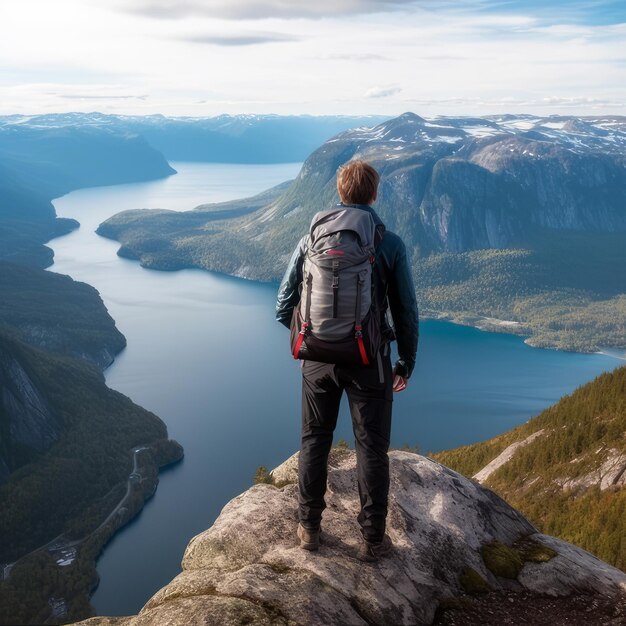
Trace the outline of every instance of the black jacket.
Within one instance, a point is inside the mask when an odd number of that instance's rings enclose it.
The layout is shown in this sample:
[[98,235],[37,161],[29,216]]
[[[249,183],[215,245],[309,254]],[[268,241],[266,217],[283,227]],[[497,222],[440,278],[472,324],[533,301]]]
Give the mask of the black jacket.
[[[376,292],[375,297],[382,311],[383,336],[397,340],[399,360],[396,365],[397,374],[409,378],[413,370],[418,341],[418,311],[414,287],[405,246],[401,238],[393,232],[385,231],[384,237],[376,250],[373,281]],[[292,255],[278,290],[276,309],[276,319],[289,328],[294,308],[300,300],[299,288],[302,281],[302,269],[309,235],[301,238]],[[383,223],[371,206],[356,204],[343,205],[369,211],[378,225]],[[388,324],[386,313],[388,309],[391,313],[393,328]]]

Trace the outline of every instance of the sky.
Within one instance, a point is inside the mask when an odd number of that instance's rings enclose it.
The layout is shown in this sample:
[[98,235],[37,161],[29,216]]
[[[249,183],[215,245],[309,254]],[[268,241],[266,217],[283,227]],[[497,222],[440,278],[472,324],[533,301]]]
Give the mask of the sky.
[[33,114],[76,111],[147,115],[211,116],[221,114],[367,114],[396,115],[410,110],[422,115],[484,115],[497,113],[566,114],[626,114],[626,0],[573,0],[565,2],[529,0],[133,0],[0,0],[0,114]]

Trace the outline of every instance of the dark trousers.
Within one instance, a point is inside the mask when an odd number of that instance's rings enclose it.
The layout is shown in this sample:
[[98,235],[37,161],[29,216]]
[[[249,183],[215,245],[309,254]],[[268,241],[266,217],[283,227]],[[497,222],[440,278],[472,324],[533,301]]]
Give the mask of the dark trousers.
[[361,508],[358,520],[364,538],[372,542],[382,541],[385,531],[389,485],[389,461],[387,453],[389,449],[393,393],[392,388],[392,369],[388,343],[370,366],[341,366],[305,360],[302,365],[302,416],[301,449],[299,459],[299,519],[304,527],[313,530],[319,527],[325,504],[324,498],[327,480],[327,463],[338,415],[341,396],[345,389],[348,398],[356,447],[358,486]]

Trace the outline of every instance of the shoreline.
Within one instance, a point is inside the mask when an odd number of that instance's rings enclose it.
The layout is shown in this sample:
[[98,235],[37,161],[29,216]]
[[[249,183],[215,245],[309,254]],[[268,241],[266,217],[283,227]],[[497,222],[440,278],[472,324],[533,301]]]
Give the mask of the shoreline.
[[[73,528],[30,550],[12,562],[4,565],[0,574],[0,583],[10,582],[14,569],[18,570],[18,579],[22,580],[25,571],[33,570],[50,572],[51,577],[59,583],[53,590],[47,606],[38,608],[37,621],[49,608],[52,612],[45,619],[64,622],[68,620],[85,619],[96,613],[90,602],[99,584],[97,561],[113,537],[139,515],[147,503],[156,493],[161,472],[181,462],[185,455],[181,445],[169,437],[166,424],[160,417],[154,416],[165,426],[165,438],[151,441],[133,448],[131,470],[125,481],[117,483],[99,500],[91,502],[76,515],[68,516],[64,524]],[[37,267],[44,271],[55,272],[55,252],[50,243],[83,227],[81,222],[74,218],[60,217],[55,209],[54,223],[56,232],[48,233],[49,238],[38,244],[48,257]],[[124,339],[124,345],[118,349],[106,350],[102,358],[97,360],[74,357],[78,361],[83,360],[97,367],[103,375],[127,346],[126,338],[117,326],[117,321],[111,316],[116,328]],[[112,506],[99,511],[101,523],[93,530],[79,532],[80,538],[68,538],[65,533],[89,527],[94,509],[113,497],[118,490],[122,497]],[[77,572],[88,570],[89,586],[76,585]],[[172,168],[173,172],[132,182],[146,182],[163,179],[174,175],[178,172]],[[77,282],[87,284],[97,293],[103,306],[107,310],[99,291],[92,284],[71,278]],[[90,187],[75,187],[61,194],[59,198],[75,191]],[[103,184],[97,187],[127,184],[123,182]],[[121,393],[103,382],[110,392]],[[49,350],[50,354],[62,354],[55,351]],[[144,411],[148,410],[134,402]]]
[[[527,330],[523,323],[510,320],[500,320],[496,318],[484,316],[458,316],[449,312],[439,312],[428,311],[420,313],[420,320],[438,320],[475,328],[487,332],[496,332],[519,336],[525,335]],[[244,271],[240,276],[207,268],[192,264],[169,268],[147,265],[143,264],[139,257],[118,253],[124,246],[114,237],[95,232],[101,237],[117,241],[120,245],[117,252],[118,256],[131,260],[137,261],[142,268],[163,272],[169,272],[188,269],[208,272],[232,280],[242,280],[265,287],[278,287],[278,282],[259,280],[246,276]],[[134,518],[136,514],[117,528],[109,538],[104,541],[96,559],[101,555],[111,537],[119,530],[123,529]],[[114,363],[119,353],[116,353],[109,364],[101,369],[105,370]],[[89,597],[95,592],[98,585],[94,585]],[[143,506],[138,509],[137,514],[142,510]],[[50,267],[54,267],[54,257],[52,263]],[[94,567],[97,575],[97,566]],[[548,348],[544,346],[533,346]],[[584,352],[583,355],[591,352]]]
[[[621,360],[626,360],[626,348],[595,349],[591,348],[587,350],[561,348],[553,344],[537,345],[533,343],[533,336],[528,326],[524,322],[513,320],[505,320],[489,316],[470,314],[462,314],[446,311],[435,311],[428,309],[420,309],[419,320],[437,320],[474,328],[486,332],[492,332],[522,337],[525,344],[532,348],[539,349],[553,350],[578,354],[599,354]],[[124,247],[123,243],[113,235],[100,233],[96,230],[97,234],[102,237],[117,242],[119,246],[116,255],[127,260],[135,261],[144,269],[160,272],[173,272],[187,270],[193,270],[207,272],[217,276],[243,281],[261,286],[272,286],[278,289],[279,283],[275,280],[261,280],[242,274],[233,274],[215,269],[211,269],[192,263],[171,267],[160,266],[158,262],[144,263],[140,256]]]
[[626,361],[626,349],[614,348],[603,348],[598,351],[594,354],[598,354],[624,361]]

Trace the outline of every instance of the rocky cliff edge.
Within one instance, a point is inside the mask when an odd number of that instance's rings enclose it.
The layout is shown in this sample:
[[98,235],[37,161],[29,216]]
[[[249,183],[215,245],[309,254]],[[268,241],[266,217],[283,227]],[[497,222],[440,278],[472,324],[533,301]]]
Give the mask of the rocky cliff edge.
[[335,449],[331,456],[328,479],[327,507],[323,520],[322,546],[317,554],[301,550],[296,541],[297,511],[297,454],[269,474],[274,484],[257,484],[228,503],[212,527],[190,540],[182,562],[183,571],[150,599],[138,615],[129,617],[96,617],[81,623],[90,626],[293,624],[361,625],[370,624],[416,625],[433,623],[438,608],[469,594],[500,591],[512,596],[562,597],[585,594],[621,606],[626,594],[626,575],[587,552],[559,539],[541,534],[524,517],[489,490],[434,461],[409,452],[390,452],[391,472],[388,531],[396,547],[392,556],[375,564],[366,564],[355,558],[360,537],[356,517],[359,509],[354,451]]

